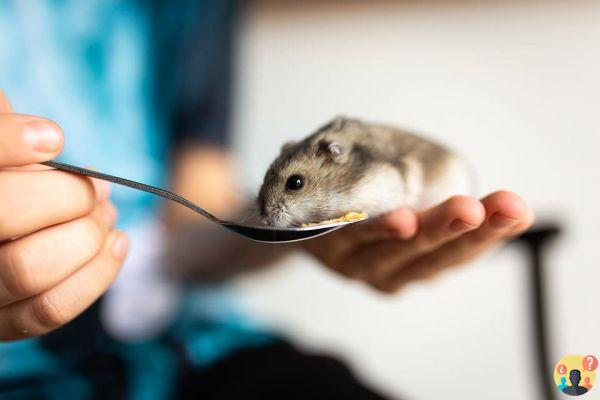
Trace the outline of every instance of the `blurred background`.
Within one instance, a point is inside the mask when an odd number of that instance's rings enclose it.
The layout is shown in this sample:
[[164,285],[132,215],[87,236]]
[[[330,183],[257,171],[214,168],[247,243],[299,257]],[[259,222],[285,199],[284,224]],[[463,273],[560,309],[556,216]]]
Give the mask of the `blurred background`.
[[[478,195],[502,188],[522,194],[534,208],[540,221],[558,221],[565,231],[550,249],[547,262],[552,363],[567,354],[600,354],[600,320],[598,316],[600,271],[597,264],[600,212],[600,126],[598,122],[600,99],[600,7],[599,1],[412,1],[254,1],[243,17],[237,60],[237,108],[234,116],[240,185],[249,193],[256,193],[264,172],[284,141],[302,137],[337,113],[393,124],[427,134],[453,146],[473,164],[479,179]],[[413,399],[534,399],[537,395],[528,303],[527,263],[524,253],[515,247],[500,249],[466,267],[457,269],[430,283],[414,284],[396,296],[387,297],[333,275],[308,258],[296,256],[270,270],[236,281],[248,309],[288,333],[305,347],[341,353],[364,378],[391,394]]]

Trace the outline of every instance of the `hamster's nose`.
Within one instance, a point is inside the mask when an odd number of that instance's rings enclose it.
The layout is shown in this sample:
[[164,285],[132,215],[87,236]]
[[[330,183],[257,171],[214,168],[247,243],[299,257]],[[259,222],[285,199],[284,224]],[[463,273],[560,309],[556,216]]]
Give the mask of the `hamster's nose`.
[[285,225],[286,215],[284,208],[281,204],[266,204],[261,210],[261,218],[264,223],[271,226],[280,226]]
[[284,213],[285,209],[283,205],[279,203],[263,203],[261,206],[261,213],[264,215],[270,215]]
[[276,213],[273,207],[267,206],[264,202],[260,204],[260,216],[262,223],[266,224],[267,225],[274,225],[274,223],[276,219]]
[[271,209],[267,209],[265,213],[261,215],[261,219],[264,224],[271,226],[275,226],[277,225],[279,220],[280,220],[280,215],[278,212]]

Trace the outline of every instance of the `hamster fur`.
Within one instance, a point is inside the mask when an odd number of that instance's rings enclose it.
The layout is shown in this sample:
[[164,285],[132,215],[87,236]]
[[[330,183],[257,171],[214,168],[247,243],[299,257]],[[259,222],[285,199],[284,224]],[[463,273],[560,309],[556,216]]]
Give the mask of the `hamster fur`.
[[350,211],[367,212],[370,217],[402,207],[408,207],[415,210],[426,208],[457,194],[471,194],[470,174],[465,162],[444,146],[421,136],[392,127],[364,122],[357,119],[338,117],[301,141],[288,143],[283,146],[280,154],[272,163],[266,173],[257,200],[260,214],[264,223],[275,226],[294,226],[336,218]]

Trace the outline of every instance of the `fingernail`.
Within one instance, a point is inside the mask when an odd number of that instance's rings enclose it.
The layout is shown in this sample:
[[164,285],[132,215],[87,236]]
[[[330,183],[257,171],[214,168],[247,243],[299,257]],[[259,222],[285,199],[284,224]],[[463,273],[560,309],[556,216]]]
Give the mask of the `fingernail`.
[[518,220],[509,218],[499,213],[494,213],[496,214],[491,215],[488,222],[489,222],[490,226],[496,229],[505,229],[510,227],[514,225],[518,222]]
[[49,122],[41,120],[36,120],[26,123],[24,130],[24,138],[35,151],[47,153],[54,153],[60,149],[62,142],[62,136],[55,126]]
[[455,232],[462,232],[474,229],[477,227],[469,224],[468,224],[462,220],[458,219],[455,219],[450,225],[450,229]]
[[106,222],[109,226],[113,226],[117,218],[117,211],[114,205],[110,202],[108,202],[105,208],[104,214]]
[[129,240],[125,234],[119,231],[117,234],[118,235],[114,242],[112,246],[112,252],[115,259],[119,260],[123,260],[127,254],[129,246]]

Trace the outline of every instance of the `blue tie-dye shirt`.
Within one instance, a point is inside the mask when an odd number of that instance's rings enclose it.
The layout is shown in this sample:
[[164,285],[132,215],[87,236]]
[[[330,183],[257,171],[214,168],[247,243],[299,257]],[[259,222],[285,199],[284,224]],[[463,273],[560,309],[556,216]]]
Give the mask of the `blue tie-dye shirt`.
[[[16,112],[39,115],[52,119],[60,124],[66,135],[66,146],[60,158],[77,164],[88,165],[155,185],[165,185],[165,163],[168,151],[176,140],[202,140],[224,142],[226,131],[232,8],[231,1],[137,1],[99,0],[7,1],[0,1],[0,85],[9,97]],[[121,223],[125,226],[151,214],[155,198],[138,191],[115,187],[114,200],[121,211]]]
[[[231,42],[234,11],[233,0],[204,1],[184,0],[171,1],[113,0],[2,0],[0,4],[0,85],[9,98],[16,112],[44,116],[57,122],[65,132],[66,144],[61,160],[81,165],[90,165],[104,171],[159,186],[167,185],[169,155],[174,146],[191,140],[225,145],[227,134]],[[169,327],[154,338],[132,343],[123,342],[106,333],[99,317],[102,304],[93,306],[75,321],[51,334],[18,342],[0,344],[0,398],[109,398],[164,399],[173,397],[178,375],[186,368],[205,367],[218,358],[244,345],[265,343],[271,337],[260,333],[236,316],[213,320],[197,309],[220,307],[219,296],[201,296],[213,290],[193,288],[183,293],[178,313]],[[145,193],[113,186],[113,200],[119,209],[120,225],[127,230],[141,226],[157,212],[158,200]],[[115,364],[89,366],[108,356],[116,358]],[[128,378],[119,380],[118,373],[124,373]],[[149,295],[140,290],[135,296]]]

